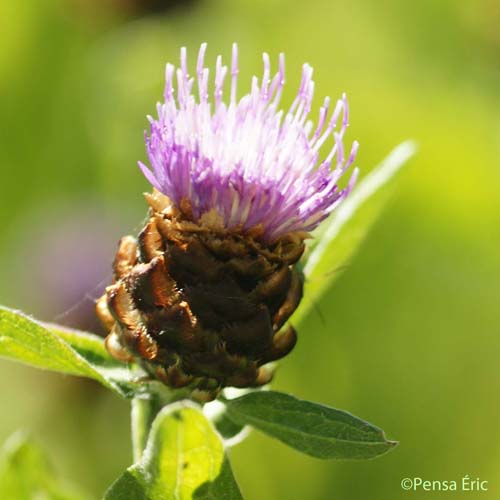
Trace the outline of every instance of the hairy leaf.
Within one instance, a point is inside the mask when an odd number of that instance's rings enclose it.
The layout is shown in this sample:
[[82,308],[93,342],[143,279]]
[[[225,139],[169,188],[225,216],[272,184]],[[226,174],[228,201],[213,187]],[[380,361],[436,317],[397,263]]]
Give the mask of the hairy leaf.
[[397,443],[386,439],[382,430],[346,412],[315,403],[302,400],[286,394],[270,391],[251,392],[241,397],[226,401],[227,415],[237,423],[250,425],[272,437],[276,438],[297,450],[315,457],[325,459],[369,459],[385,453],[392,449]]
[[135,390],[134,380],[137,376],[136,369],[132,370],[123,363],[117,361],[107,353],[102,339],[94,335],[65,328],[61,326],[40,323],[20,312],[0,306],[0,356],[36,367],[73,375],[91,378],[101,383],[123,397],[131,397]]
[[242,425],[235,422],[226,415],[227,407],[220,400],[215,400],[204,405],[203,410],[204,415],[211,421],[222,438],[223,438],[225,447],[231,447],[243,441],[248,436],[250,429],[248,426]]
[[146,448],[139,462],[132,466],[110,487],[105,496],[105,500],[238,500],[242,498],[234,478],[220,438],[204,415],[192,404],[185,402],[173,404],[164,408],[157,416],[152,426]]

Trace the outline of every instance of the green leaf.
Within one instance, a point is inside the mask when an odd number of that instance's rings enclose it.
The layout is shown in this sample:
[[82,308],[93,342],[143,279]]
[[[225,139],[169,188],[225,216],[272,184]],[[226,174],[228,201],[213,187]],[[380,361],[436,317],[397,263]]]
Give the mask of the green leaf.
[[222,438],[223,438],[225,447],[231,447],[243,441],[248,436],[250,429],[248,426],[239,424],[230,419],[227,415],[227,406],[221,401],[215,400],[204,405],[203,410],[204,415],[211,421]]
[[303,269],[306,280],[306,297],[297,311],[292,320],[296,325],[306,317],[319,297],[339,276],[340,272],[359,246],[382,210],[390,195],[392,185],[396,179],[396,175],[406,163],[416,153],[416,145],[409,141],[399,145],[373,170],[357,185],[349,196],[320,228],[315,237],[316,244],[312,248]]
[[157,415],[150,432],[147,445],[141,459],[116,480],[106,493],[104,500],[238,500],[242,498],[228,462],[221,439],[199,409],[190,403],[182,402],[167,406]]
[[214,418],[213,422],[217,430],[224,440],[226,446],[232,446],[239,443],[245,438],[247,434],[246,430],[247,426],[239,424],[230,419],[225,412],[219,414]]
[[53,470],[43,452],[22,433],[16,433],[5,444],[0,461],[0,499],[25,500],[41,499],[48,500],[83,500],[86,496],[56,478]]
[[302,400],[286,394],[270,391],[251,392],[241,397],[226,401],[228,416],[237,423],[250,425],[299,451],[318,458],[327,459],[368,459],[384,454],[393,448],[397,443],[386,439],[382,430],[346,412],[315,403]]
[[69,329],[59,326],[40,323],[20,312],[0,306],[0,356],[25,363],[29,365],[68,374],[90,378],[96,380],[123,397],[131,397],[136,391],[137,368],[128,366],[114,359],[107,353],[102,339],[94,335]]

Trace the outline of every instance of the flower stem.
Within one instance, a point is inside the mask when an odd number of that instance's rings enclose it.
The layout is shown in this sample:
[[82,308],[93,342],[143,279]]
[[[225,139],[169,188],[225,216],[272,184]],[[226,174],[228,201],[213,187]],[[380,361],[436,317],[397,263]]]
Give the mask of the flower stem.
[[131,420],[132,442],[133,457],[134,463],[137,463],[141,458],[146,445],[152,423],[157,414],[161,409],[163,405],[159,402],[161,401],[153,395],[147,398],[143,397],[136,397],[132,399],[131,410]]
[[145,392],[133,398],[131,404],[131,424],[132,446],[134,463],[137,463],[141,458],[146,446],[151,426],[157,415],[165,406],[174,402],[187,398],[193,389],[188,387],[186,389],[172,391],[162,384],[157,383],[149,387],[149,392]]

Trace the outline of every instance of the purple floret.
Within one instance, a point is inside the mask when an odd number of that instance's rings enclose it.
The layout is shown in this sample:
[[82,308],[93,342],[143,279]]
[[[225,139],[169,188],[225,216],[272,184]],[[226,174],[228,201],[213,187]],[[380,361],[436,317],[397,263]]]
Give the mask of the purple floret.
[[[284,84],[284,55],[280,55],[278,72],[271,78],[269,55],[263,54],[264,72],[261,82],[253,76],[250,93],[236,100],[238,67],[237,46],[233,44],[229,104],[223,100],[223,88],[228,69],[217,57],[213,100],[209,100],[209,69],[204,67],[206,44],[202,44],[199,52],[195,79],[188,76],[186,48],[181,48],[180,69],[167,63],[164,102],[157,105],[158,119],[148,117],[151,124],[150,134],[146,136],[146,144],[151,170],[140,162],[139,166],[150,183],[179,206],[184,198],[190,202],[193,217],[197,222],[202,215],[214,209],[228,229],[246,230],[261,224],[264,239],[271,242],[292,231],[311,231],[336,208],[351,190],[358,174],[355,169],[345,189],[338,188],[338,181],[353,162],[358,148],[358,143],[354,142],[348,156],[344,152],[343,137],[348,125],[348,106],[346,96],[337,101],[330,116],[330,98],[326,98],[320,110],[316,128],[308,118],[314,91],[311,66],[304,64],[298,94],[287,113],[277,109]],[[320,160],[320,150],[328,139],[332,143],[327,155]],[[177,98],[173,97],[176,79]],[[197,92],[192,91],[196,80]]]

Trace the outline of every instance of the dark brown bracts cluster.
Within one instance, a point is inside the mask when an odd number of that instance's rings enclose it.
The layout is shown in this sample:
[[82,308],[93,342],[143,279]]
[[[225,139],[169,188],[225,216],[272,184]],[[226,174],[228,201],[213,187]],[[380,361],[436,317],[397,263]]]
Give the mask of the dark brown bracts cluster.
[[155,191],[146,197],[150,207],[150,218],[137,239],[130,236],[121,239],[114,264],[114,282],[97,302],[97,312],[109,333],[105,344],[112,355],[123,360],[136,360],[153,376],[174,388],[190,387],[208,399],[215,397],[220,389],[227,386],[242,387],[260,386],[270,381],[273,372],[264,365],[288,354],[296,343],[296,333],[292,327],[281,329],[299,304],[302,294],[302,277],[293,267],[304,251],[304,233],[291,233],[269,246],[259,241],[259,227],[247,233],[224,230],[215,214],[207,214],[196,224],[189,219],[189,206],[175,207],[166,196]]

